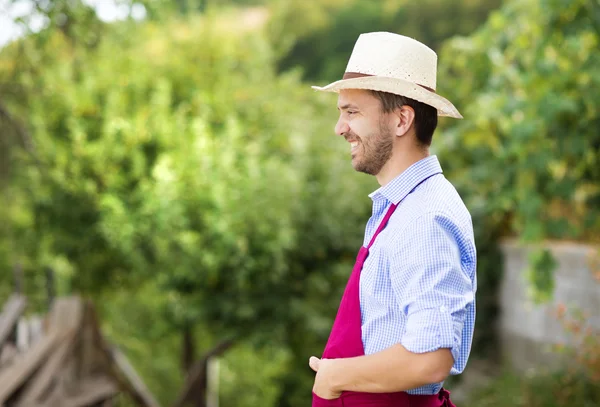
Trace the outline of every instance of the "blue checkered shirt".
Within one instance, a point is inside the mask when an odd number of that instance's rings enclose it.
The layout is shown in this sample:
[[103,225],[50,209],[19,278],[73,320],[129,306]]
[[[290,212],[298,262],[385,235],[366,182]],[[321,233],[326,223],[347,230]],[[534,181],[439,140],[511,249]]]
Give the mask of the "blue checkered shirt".
[[[436,156],[430,156],[414,164],[386,185],[369,195],[373,202],[373,213],[366,227],[364,245],[367,246],[377,227],[392,203],[399,204],[387,226],[376,239],[361,272],[360,291],[363,342],[366,354],[372,354],[399,343],[414,354],[449,348],[455,360],[450,375],[462,374],[470,352],[475,322],[476,254],[471,217],[461,198],[450,182],[443,176],[441,167]],[[444,383],[437,383],[410,390],[410,394],[437,394]]]

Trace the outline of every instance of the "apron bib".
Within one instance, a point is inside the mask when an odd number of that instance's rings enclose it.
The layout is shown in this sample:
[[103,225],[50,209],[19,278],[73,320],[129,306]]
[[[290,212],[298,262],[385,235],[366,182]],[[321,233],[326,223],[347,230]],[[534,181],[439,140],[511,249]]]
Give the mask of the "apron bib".
[[[322,357],[326,359],[346,358],[364,355],[361,326],[362,321],[361,316],[359,289],[360,276],[364,263],[375,240],[379,234],[386,226],[397,205],[393,204],[389,209],[367,247],[361,246],[357,258],[345,290],[327,343]],[[410,395],[406,392],[386,393],[373,393],[343,392],[340,398],[331,400],[322,399],[313,392],[312,407],[455,407],[449,399],[449,392],[443,389],[436,395]]]

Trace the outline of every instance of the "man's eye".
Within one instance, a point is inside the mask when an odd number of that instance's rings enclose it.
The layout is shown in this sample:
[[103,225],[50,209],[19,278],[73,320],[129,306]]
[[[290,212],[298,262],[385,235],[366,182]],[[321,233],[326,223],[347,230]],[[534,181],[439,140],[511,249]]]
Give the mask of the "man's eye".
[[357,113],[354,111],[348,111],[346,112],[350,115]]

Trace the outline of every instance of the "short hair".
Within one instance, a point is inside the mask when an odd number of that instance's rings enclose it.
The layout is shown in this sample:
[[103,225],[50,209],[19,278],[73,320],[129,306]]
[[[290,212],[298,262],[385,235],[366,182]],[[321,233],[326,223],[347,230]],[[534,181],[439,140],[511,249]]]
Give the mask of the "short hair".
[[433,134],[438,124],[438,116],[437,109],[431,106],[407,97],[386,92],[370,90],[369,91],[381,101],[383,111],[388,114],[395,109],[407,105],[413,108],[415,115],[414,122],[417,141],[423,146],[430,146],[432,141]]

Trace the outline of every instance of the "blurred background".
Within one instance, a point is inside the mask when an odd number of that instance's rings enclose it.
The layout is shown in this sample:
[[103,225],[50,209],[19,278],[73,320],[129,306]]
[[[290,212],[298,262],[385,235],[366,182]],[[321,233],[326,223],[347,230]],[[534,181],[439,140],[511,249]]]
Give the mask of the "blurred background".
[[[353,172],[346,143],[334,134],[336,97],[309,89],[340,78],[360,32],[389,31],[412,36],[438,52],[438,92],[455,103],[465,120],[441,119],[432,144],[448,178],[457,188],[473,215],[478,251],[477,323],[470,361],[464,374],[446,381],[458,406],[600,406],[600,0],[314,0],[0,0],[0,306],[18,292],[28,300],[21,317],[48,314],[55,299],[78,295],[94,304],[102,335],[126,356],[158,403],[163,406],[308,407],[314,374],[308,367],[308,357],[321,354],[372,208],[368,194],[378,187],[374,178]],[[130,397],[117,397],[101,406],[136,406]],[[20,362],[4,357],[5,371]]]

